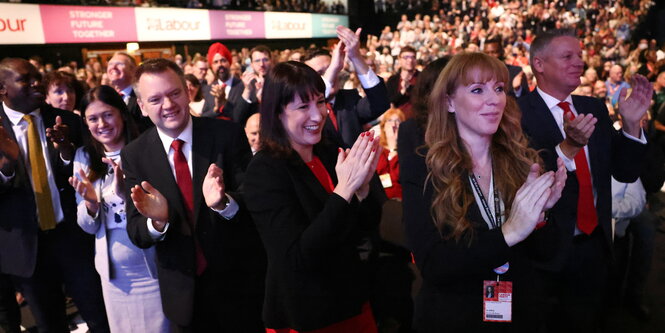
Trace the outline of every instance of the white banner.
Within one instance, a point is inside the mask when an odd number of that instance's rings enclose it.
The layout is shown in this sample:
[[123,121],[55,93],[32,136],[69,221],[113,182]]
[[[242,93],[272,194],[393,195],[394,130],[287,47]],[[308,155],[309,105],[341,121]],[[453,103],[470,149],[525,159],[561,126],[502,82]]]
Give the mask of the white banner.
[[163,8],[135,8],[136,25],[139,41],[164,41],[187,40],[210,40],[210,24],[208,10]]
[[44,44],[44,37],[39,5],[25,4],[10,4],[0,3],[0,30],[0,44]]
[[303,13],[265,12],[264,16],[265,20],[265,24],[266,38],[312,38],[312,18],[311,14]]

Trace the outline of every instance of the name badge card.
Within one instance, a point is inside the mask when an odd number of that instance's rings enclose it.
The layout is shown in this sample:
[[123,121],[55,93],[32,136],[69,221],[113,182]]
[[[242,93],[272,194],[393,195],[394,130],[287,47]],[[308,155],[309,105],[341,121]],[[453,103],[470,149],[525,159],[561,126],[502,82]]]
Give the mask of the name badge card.
[[483,286],[483,320],[487,322],[511,322],[512,318],[512,281],[489,281],[485,280]]

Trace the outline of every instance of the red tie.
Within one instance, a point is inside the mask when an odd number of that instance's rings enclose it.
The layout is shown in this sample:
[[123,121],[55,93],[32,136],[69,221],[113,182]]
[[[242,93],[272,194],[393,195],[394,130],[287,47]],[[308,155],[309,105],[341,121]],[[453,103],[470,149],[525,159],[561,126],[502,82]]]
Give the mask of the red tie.
[[206,260],[197,238],[195,230],[195,222],[193,218],[194,205],[193,202],[193,186],[188,164],[184,154],[182,151],[182,147],[185,142],[179,139],[177,139],[172,142],[171,147],[174,151],[174,163],[177,183],[184,200],[186,211],[187,209],[187,219],[192,229],[192,234],[194,238],[196,254],[196,274],[201,276],[207,265]]
[[[574,158],[576,166],[576,176],[578,180],[579,188],[577,214],[577,226],[579,230],[588,235],[591,234],[598,224],[597,217],[597,213],[594,205],[593,188],[585,150],[582,148]],[[576,119],[570,108],[568,102],[561,102],[557,105],[564,111],[564,117],[569,114],[571,120]]]
[[326,107],[331,121],[336,131],[339,131],[338,126],[337,120],[335,112],[334,112],[331,104],[330,103],[326,103]]

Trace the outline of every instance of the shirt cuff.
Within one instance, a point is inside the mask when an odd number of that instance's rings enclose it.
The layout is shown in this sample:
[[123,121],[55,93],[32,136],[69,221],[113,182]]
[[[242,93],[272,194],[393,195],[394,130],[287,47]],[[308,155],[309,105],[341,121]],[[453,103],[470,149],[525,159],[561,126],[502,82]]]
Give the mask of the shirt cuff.
[[0,182],[5,183],[11,180],[15,177],[16,173],[16,171],[14,171],[14,173],[12,175],[8,176],[4,175],[0,170]]
[[623,135],[629,139],[638,142],[642,144],[647,144],[646,136],[645,135],[643,129],[640,129],[640,136],[641,137],[637,138],[629,134],[622,130]]
[[227,198],[229,201],[225,208],[221,210],[216,210],[212,208],[211,209],[227,220],[230,220],[235,217],[235,216],[239,210],[239,206],[237,202],[228,194],[225,194]]
[[325,85],[325,95],[324,95],[326,99],[328,98],[332,89],[332,83],[327,80],[327,79],[322,76],[323,81]]
[[515,97],[519,98],[522,94],[522,90],[523,90],[521,86],[517,89],[513,89],[515,90],[513,91],[515,95]]
[[245,99],[245,98],[241,96],[241,99],[242,97],[244,101],[245,100],[248,104],[252,104],[252,101],[249,99]]
[[[566,156],[562,151],[559,144],[555,148],[556,151],[558,156],[562,159],[567,170],[567,171],[572,172],[576,170],[576,165],[574,159],[571,159]],[[583,149],[585,148],[580,148]]]
[[169,223],[167,222],[164,228],[163,232],[160,232],[153,227],[152,223],[152,219],[148,218],[146,222],[147,224],[148,232],[153,241],[159,241],[163,240],[166,235],[167,230],[168,232]]
[[64,166],[68,166],[71,162],[71,160],[66,160],[63,158],[62,157],[61,153],[60,155],[59,155],[61,159],[63,162]]
[[369,89],[374,87],[380,83],[380,79],[378,77],[373,71],[372,69],[369,69],[367,73],[365,74],[358,74],[357,76],[360,82],[364,89]]

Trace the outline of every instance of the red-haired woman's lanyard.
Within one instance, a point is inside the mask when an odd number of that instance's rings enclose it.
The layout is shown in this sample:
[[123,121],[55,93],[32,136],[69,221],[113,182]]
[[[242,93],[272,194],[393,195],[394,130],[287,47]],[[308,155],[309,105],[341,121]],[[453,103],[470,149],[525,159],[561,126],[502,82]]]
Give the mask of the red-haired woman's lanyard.
[[[497,275],[496,281],[486,279],[483,283],[483,320],[491,322],[510,322],[512,319],[512,281],[500,281],[500,276],[509,270],[509,261],[504,264],[494,269],[494,271]],[[484,211],[493,229],[501,227],[502,223],[501,206],[499,193],[494,181],[493,171],[491,184],[493,189],[494,213],[493,215],[487,200],[483,194],[481,189],[474,175],[469,177],[474,190],[479,198]]]

